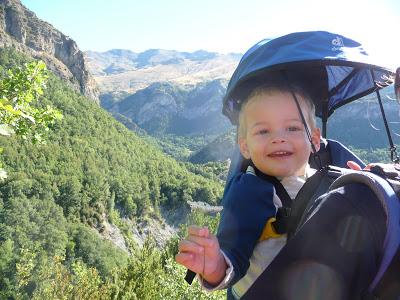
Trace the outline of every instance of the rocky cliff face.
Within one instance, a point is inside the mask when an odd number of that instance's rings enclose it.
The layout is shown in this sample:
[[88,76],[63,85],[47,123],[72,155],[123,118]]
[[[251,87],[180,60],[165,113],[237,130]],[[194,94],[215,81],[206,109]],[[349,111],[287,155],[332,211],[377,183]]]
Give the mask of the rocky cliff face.
[[86,68],[84,57],[74,41],[56,29],[51,25],[37,18],[35,14],[27,9],[17,0],[0,0],[0,47],[11,47],[38,59],[42,59],[47,64],[48,68],[63,79],[71,83],[73,87],[80,91],[84,95],[98,102],[98,93],[95,81]]
[[137,124],[151,134],[158,135],[166,134],[187,135],[202,135],[206,134],[218,135],[230,128],[231,126],[227,118],[222,115],[222,98],[225,92],[227,82],[220,79],[202,83],[190,87],[178,85],[166,82],[162,83],[155,83],[144,89],[140,90],[109,107],[108,110],[114,114],[119,113]]

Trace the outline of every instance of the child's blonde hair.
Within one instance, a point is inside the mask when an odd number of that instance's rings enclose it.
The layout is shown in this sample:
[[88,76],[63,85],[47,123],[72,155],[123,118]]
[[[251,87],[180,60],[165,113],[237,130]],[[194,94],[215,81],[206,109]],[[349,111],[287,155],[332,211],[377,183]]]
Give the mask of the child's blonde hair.
[[265,84],[254,89],[249,95],[242,105],[239,114],[239,119],[238,137],[245,137],[247,132],[245,116],[245,111],[248,105],[255,102],[260,100],[263,96],[267,94],[277,93],[288,93],[291,95],[292,90],[300,102],[305,102],[307,109],[306,115],[304,111],[303,112],[304,116],[308,124],[312,129],[316,127],[315,108],[314,103],[309,95],[299,86],[295,85],[291,85],[290,88],[286,86],[275,84],[277,85]]

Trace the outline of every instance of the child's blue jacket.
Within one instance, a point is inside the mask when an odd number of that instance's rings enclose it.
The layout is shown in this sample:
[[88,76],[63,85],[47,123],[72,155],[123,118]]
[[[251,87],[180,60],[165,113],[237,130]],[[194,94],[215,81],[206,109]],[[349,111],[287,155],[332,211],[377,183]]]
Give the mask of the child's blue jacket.
[[217,234],[218,241],[222,250],[232,263],[235,273],[234,278],[230,284],[231,286],[245,275],[249,266],[249,260],[258,241],[265,225],[268,219],[276,216],[276,208],[273,202],[274,189],[273,184],[252,174],[242,172],[234,176],[227,184],[222,202],[223,206],[223,210],[221,214],[221,218]]

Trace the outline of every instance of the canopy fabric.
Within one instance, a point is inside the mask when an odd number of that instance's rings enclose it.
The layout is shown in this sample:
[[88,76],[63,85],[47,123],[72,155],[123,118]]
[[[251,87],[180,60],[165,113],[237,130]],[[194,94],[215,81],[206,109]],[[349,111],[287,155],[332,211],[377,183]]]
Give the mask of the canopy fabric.
[[316,115],[326,121],[335,109],[349,102],[357,99],[393,83],[394,73],[391,69],[379,65],[376,59],[368,55],[361,44],[353,40],[338,34],[322,31],[297,32],[274,39],[266,39],[256,44],[244,54],[228,85],[226,95],[223,101],[223,113],[230,119],[233,124],[237,124],[238,113],[241,103],[245,100],[252,88],[266,81],[282,75],[283,70],[289,82],[297,82],[303,84],[312,97],[316,105]]

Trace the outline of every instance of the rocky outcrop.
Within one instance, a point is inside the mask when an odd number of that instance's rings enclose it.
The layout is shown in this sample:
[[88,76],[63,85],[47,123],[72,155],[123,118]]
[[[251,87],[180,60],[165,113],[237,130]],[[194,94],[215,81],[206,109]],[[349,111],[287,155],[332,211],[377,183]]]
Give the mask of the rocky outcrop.
[[207,134],[218,135],[230,128],[231,126],[227,118],[222,115],[222,98],[225,92],[227,81],[219,79],[208,82],[204,82],[190,87],[165,82],[161,83],[155,83],[119,101],[114,105],[111,106],[107,109],[114,114],[119,114],[124,116],[132,121],[152,135],[172,134],[181,135],[202,135]]
[[17,0],[0,0],[0,47],[11,47],[19,51],[27,54],[37,59],[43,59],[50,70],[63,79],[71,83],[73,87],[79,91],[84,95],[98,102],[98,92],[95,81],[88,71],[85,62],[83,54],[73,40],[56,29],[52,25],[37,18],[35,14],[27,9]]

